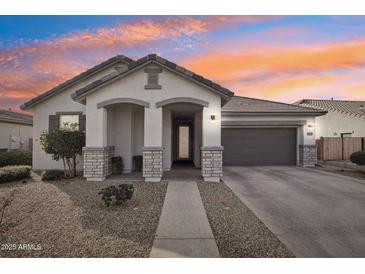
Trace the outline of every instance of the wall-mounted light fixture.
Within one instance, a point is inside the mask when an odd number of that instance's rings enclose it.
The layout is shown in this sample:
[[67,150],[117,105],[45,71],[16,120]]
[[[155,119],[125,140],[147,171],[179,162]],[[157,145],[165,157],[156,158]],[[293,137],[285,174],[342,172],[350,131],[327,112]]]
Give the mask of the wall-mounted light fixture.
[[311,124],[308,124],[308,128],[312,129],[316,127],[315,126],[313,123],[309,123]]
[[211,116],[211,121],[215,121],[216,119],[216,115],[215,114],[211,114],[210,118]]

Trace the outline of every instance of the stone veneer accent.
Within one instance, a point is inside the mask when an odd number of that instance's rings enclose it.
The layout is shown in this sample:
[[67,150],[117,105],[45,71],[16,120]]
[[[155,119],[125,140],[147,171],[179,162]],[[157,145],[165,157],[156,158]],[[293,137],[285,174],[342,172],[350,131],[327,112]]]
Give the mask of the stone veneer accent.
[[161,180],[163,173],[163,147],[143,147],[143,178],[144,176],[146,182],[158,182]]
[[220,180],[222,176],[222,165],[223,147],[221,146],[212,147],[204,146],[206,147],[201,147],[201,168],[203,180],[206,182],[220,182]]
[[105,179],[109,175],[111,175],[112,171],[112,166],[111,159],[114,155],[114,146],[110,146],[106,147],[83,147],[84,167],[84,177],[89,181],[101,181]]
[[317,162],[317,149],[316,145],[299,145],[299,165],[304,166],[314,166]]

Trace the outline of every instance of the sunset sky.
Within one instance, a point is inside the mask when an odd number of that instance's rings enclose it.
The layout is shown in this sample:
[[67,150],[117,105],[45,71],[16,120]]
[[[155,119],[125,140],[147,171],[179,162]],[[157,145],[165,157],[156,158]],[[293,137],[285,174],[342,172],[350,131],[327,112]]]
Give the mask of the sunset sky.
[[290,103],[305,98],[365,99],[365,16],[173,16],[0,16],[0,108],[18,110],[20,104],[39,94],[44,92],[87,69],[117,54],[123,54],[136,60],[149,53],[156,53],[191,70],[217,82],[233,91],[238,95],[288,102]]

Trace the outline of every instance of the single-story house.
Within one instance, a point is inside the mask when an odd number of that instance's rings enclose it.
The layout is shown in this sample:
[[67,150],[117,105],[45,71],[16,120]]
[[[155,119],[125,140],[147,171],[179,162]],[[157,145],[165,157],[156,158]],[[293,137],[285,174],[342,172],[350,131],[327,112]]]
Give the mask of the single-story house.
[[9,110],[0,110],[0,151],[7,151],[13,149],[23,149],[32,150],[32,138],[33,134],[32,130],[33,124],[33,119],[31,115],[16,112]]
[[84,177],[88,180],[102,180],[111,174],[111,156],[122,156],[124,164],[124,172],[131,172],[133,165],[133,156],[139,155],[143,157],[143,176],[146,181],[160,181],[165,170],[170,170],[174,163],[189,162],[200,169],[204,181],[219,181],[222,176],[222,165],[289,165],[312,166],[316,163],[315,135],[313,131],[315,124],[315,117],[327,113],[322,110],[288,104],[235,96],[233,92],[197,74],[154,54],[150,54],[136,61],[124,56],[116,56],[23,104],[20,108],[34,113],[34,131],[33,168],[39,170],[61,168],[61,164],[52,160],[50,156],[43,152],[39,143],[39,137],[42,132],[63,126],[65,122],[77,122],[80,130],[86,131],[86,145],[83,149],[83,156],[80,160],[78,168],[83,170]]
[[316,117],[316,138],[325,137],[365,137],[365,101],[331,100],[304,99],[293,104],[301,106],[314,108],[327,111],[325,115]]

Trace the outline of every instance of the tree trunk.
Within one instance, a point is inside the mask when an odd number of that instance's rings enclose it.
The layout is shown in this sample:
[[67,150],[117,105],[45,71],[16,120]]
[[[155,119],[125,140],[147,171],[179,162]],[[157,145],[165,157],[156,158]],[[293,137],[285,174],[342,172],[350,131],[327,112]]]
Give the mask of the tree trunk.
[[64,170],[64,177],[67,178],[67,169],[65,159],[64,157],[62,158]]
[[70,158],[66,158],[67,170],[68,176],[67,176],[68,178],[72,177],[72,169],[71,162]]
[[77,172],[76,167],[76,155],[74,155],[73,158],[73,177],[75,177]]

